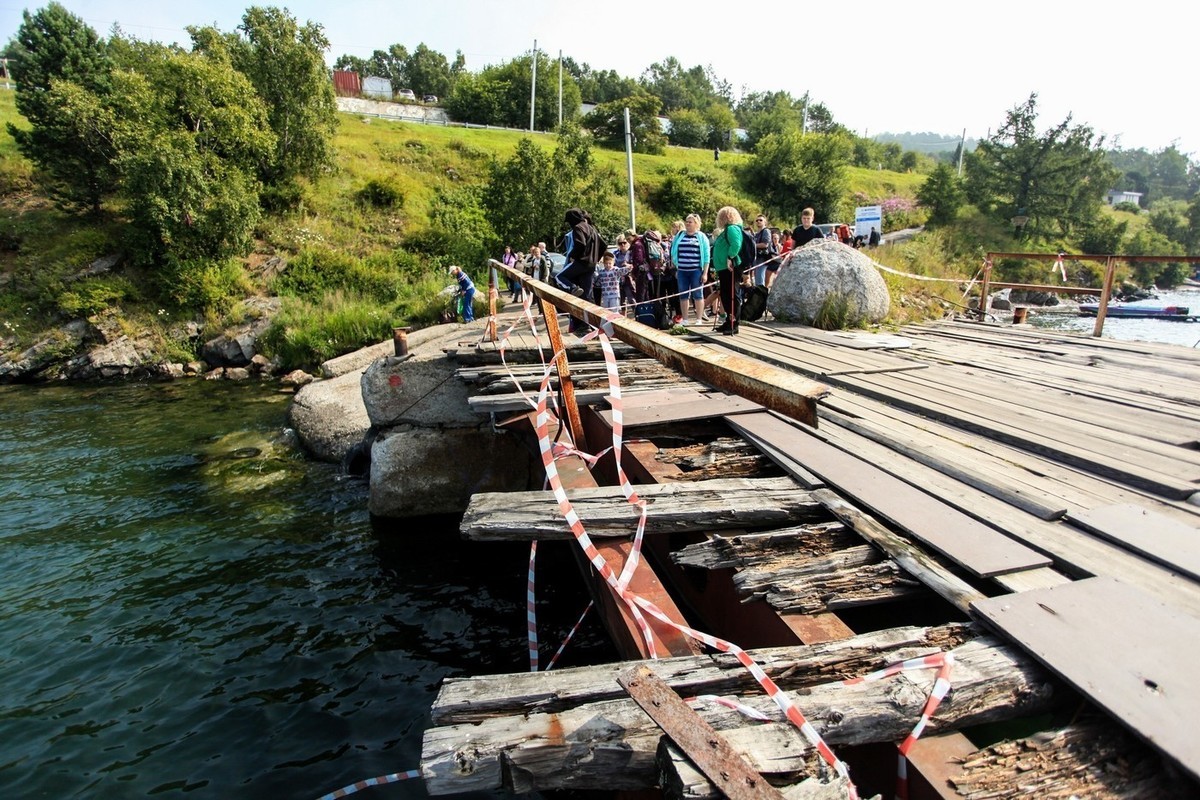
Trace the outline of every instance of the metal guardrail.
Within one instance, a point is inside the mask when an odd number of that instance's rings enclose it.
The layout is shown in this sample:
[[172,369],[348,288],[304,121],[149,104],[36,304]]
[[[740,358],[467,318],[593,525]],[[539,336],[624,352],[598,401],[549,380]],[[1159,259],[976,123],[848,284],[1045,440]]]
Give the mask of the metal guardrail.
[[[742,355],[696,344],[624,317],[609,319],[611,312],[524,274],[495,260],[490,260],[489,286],[490,311],[494,319],[499,290],[498,273],[518,281],[541,301],[552,339],[557,331],[557,316],[550,308],[557,309],[591,325],[604,325],[612,336],[684,375],[724,391],[752,401],[813,427],[817,427],[816,403],[830,393],[828,387],[798,374]],[[493,341],[496,335],[494,329],[490,333]]]

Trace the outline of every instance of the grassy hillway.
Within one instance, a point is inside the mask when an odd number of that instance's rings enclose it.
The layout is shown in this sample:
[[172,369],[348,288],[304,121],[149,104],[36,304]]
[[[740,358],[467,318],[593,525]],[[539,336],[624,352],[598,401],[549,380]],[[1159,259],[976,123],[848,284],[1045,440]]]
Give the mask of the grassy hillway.
[[[37,192],[30,164],[16,152],[12,137],[0,126],[0,354],[17,354],[72,319],[102,317],[129,335],[149,343],[155,361],[194,361],[198,344],[260,313],[242,299],[278,294],[284,303],[259,348],[286,366],[311,367],[324,359],[388,337],[392,325],[424,325],[434,322],[446,301],[436,293],[449,283],[444,268],[455,260],[455,242],[471,242],[479,221],[452,200],[487,187],[493,160],[510,158],[525,135],[548,152],[557,144],[553,135],[405,123],[340,114],[335,170],[304,187],[299,205],[287,214],[265,216],[255,232],[256,247],[240,264],[233,293],[203,308],[182,304],[160,277],[120,263],[110,271],[87,274],[89,264],[122,252],[122,217],[114,201],[99,218],[67,216]],[[749,156],[724,152],[716,163],[710,150],[671,148],[662,155],[634,154],[637,226],[665,228],[678,214],[679,196],[668,191],[684,176],[708,228],[718,205],[733,204],[751,219],[760,206],[740,188],[737,171]],[[911,201],[925,176],[847,167],[851,192],[843,204],[852,215],[854,204],[891,198]],[[967,275],[978,262],[971,244],[961,264],[946,263],[946,246],[935,239],[880,258],[899,258],[898,269]],[[625,153],[592,147],[595,170],[611,170],[621,188],[610,197],[612,218],[626,218]],[[925,285],[915,284],[916,294],[895,304],[898,322],[944,311]],[[0,91],[0,123],[23,124],[10,91]],[[479,265],[461,261],[471,271],[482,275]],[[796,220],[771,220],[773,224],[792,226]],[[903,287],[889,275],[895,296]]]

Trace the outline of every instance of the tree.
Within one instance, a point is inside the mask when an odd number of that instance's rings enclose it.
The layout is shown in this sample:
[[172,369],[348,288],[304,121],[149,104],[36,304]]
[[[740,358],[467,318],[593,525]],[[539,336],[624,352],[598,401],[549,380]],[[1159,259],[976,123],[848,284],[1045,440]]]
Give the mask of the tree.
[[590,130],[598,141],[615,148],[625,149],[625,131],[624,110],[628,107],[630,116],[630,129],[633,135],[633,151],[654,154],[661,153],[667,140],[658,119],[659,99],[645,93],[599,105],[583,119],[583,126]]
[[644,73],[640,82],[647,92],[659,98],[663,111],[668,114],[676,110],[686,108],[703,111],[714,99],[729,106],[730,87],[728,83],[717,80],[711,69],[698,66],[685,70],[675,57],[667,57],[664,61],[652,64]]
[[779,216],[797,218],[804,207],[812,206],[819,218],[830,219],[836,214],[847,183],[845,168],[851,149],[849,138],[843,134],[803,134],[792,132],[781,134],[770,134],[759,143],[743,174],[744,181],[749,191],[761,197],[767,207]]
[[267,124],[268,110],[246,77],[231,67],[228,60],[200,52],[186,53],[160,48],[158,57],[144,63],[142,72],[123,71],[114,75],[113,93],[114,135],[121,151],[122,192],[131,224],[131,241],[137,261],[175,265],[207,259],[221,259],[245,253],[259,216],[257,168],[274,150],[275,138]]
[[274,134],[274,151],[263,163],[259,176],[269,185],[287,184],[298,176],[315,177],[333,164],[332,138],[337,128],[336,102],[324,61],[324,52],[330,47],[320,24],[309,22],[300,27],[294,17],[279,8],[250,7],[246,12],[239,30],[245,35],[232,50],[232,66],[246,76],[266,106],[269,128]]
[[[464,73],[456,83],[445,106],[456,120],[474,123],[526,128],[530,125],[530,89],[532,78],[532,55],[526,55],[500,65],[487,67],[475,75]],[[544,53],[538,52],[535,119],[534,126],[536,130],[551,130],[557,127],[559,104],[557,71]],[[577,118],[580,104],[579,88],[572,76],[564,75],[562,105],[564,122]]]
[[670,114],[669,119],[670,123],[669,138],[672,145],[696,148],[706,146],[708,126],[703,115],[696,111],[689,109],[679,109]]
[[733,132],[737,125],[736,119],[732,111],[726,103],[714,101],[710,103],[703,113],[706,126],[706,145],[713,148],[722,147],[732,149],[733,143]]
[[967,197],[998,218],[1027,217],[1022,235],[1043,239],[1060,239],[1084,229],[1098,213],[1105,193],[1118,176],[1102,149],[1103,137],[1096,139],[1090,127],[1083,125],[1071,126],[1070,116],[1040,136],[1036,131],[1036,92],[1022,104],[1009,111],[1005,124],[989,138],[981,142],[967,163]]
[[444,97],[450,94],[455,79],[449,63],[444,55],[427,47],[423,42],[412,53],[405,62],[404,71],[408,86],[419,98],[429,95]]
[[368,75],[368,62],[362,58],[347,54],[343,54],[334,62],[334,70],[355,72],[361,77]]
[[917,191],[917,200],[929,210],[929,226],[943,225],[952,223],[965,198],[958,178],[952,168],[944,164],[939,164]]
[[484,194],[484,204],[489,222],[501,241],[520,250],[530,243],[553,238],[563,217],[555,202],[557,192],[545,182],[558,180],[551,167],[551,156],[527,137],[520,140],[513,155],[506,160],[495,162],[491,168],[489,188]]
[[563,57],[563,70],[571,75],[579,85],[582,99],[586,102],[598,104],[617,100],[637,94],[641,88],[635,79],[622,76],[613,70],[593,71],[588,64],[579,64],[569,57]]
[[7,128],[19,151],[36,165],[40,182],[63,209],[99,212],[103,196],[113,186],[116,153],[105,130],[109,123],[104,108],[111,81],[111,63],[105,45],[90,27],[55,1],[31,15],[27,10],[11,48],[14,58],[10,65],[16,85],[16,107],[31,125],[27,131],[8,124]]

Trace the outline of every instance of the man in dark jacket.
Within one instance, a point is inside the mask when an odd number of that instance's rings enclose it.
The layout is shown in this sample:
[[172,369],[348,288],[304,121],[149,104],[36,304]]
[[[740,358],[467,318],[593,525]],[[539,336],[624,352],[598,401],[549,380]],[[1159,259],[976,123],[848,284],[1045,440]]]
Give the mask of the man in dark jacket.
[[567,255],[567,265],[557,277],[559,287],[579,297],[590,297],[595,269],[605,248],[604,242],[592,224],[588,213],[577,208],[570,208],[565,215],[565,220],[571,229],[572,245]]

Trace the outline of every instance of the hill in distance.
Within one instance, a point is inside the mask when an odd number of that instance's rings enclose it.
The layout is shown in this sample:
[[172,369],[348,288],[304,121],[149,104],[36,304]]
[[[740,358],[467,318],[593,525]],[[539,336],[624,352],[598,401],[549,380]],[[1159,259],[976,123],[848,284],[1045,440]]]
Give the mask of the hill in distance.
[[[872,136],[874,140],[883,143],[896,142],[905,150],[926,154],[933,154],[945,152],[954,153],[962,136],[942,134],[930,132],[906,133],[882,133]],[[967,137],[966,142],[966,149],[970,151],[974,150],[977,144],[977,139]]]

